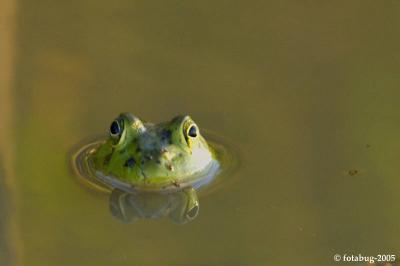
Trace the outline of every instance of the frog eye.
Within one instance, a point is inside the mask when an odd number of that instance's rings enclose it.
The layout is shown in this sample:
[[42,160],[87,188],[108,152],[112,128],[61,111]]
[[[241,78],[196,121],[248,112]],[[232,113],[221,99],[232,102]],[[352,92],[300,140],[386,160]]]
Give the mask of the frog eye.
[[188,136],[189,136],[193,138],[197,137],[198,133],[198,130],[196,125],[191,125],[188,130],[187,133],[188,131]]
[[197,136],[197,131],[198,131],[196,126],[194,125],[190,126],[190,127],[188,131],[188,134],[189,136],[194,138],[195,137]]
[[194,143],[199,136],[200,132],[198,127],[190,118],[186,117],[184,119],[182,128],[183,132],[182,132],[185,139],[189,147]]
[[110,126],[110,136],[113,138],[119,138],[122,132],[123,128],[123,120],[114,120]]

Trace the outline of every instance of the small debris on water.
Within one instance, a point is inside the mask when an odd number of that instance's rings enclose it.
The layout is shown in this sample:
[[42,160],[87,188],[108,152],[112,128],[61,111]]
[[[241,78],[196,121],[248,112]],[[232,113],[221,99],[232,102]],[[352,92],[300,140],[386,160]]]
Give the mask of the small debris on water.
[[360,172],[358,170],[354,169],[350,170],[349,169],[348,173],[350,176],[354,176],[358,174]]

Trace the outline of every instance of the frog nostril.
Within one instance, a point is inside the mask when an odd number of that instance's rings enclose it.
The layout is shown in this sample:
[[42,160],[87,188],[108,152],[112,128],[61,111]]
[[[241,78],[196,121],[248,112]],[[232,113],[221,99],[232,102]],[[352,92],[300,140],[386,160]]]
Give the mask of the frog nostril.
[[171,141],[172,132],[169,130],[163,130],[161,133],[161,139],[167,141]]
[[126,167],[133,168],[135,166],[136,162],[134,158],[133,157],[129,158],[125,163],[124,166]]

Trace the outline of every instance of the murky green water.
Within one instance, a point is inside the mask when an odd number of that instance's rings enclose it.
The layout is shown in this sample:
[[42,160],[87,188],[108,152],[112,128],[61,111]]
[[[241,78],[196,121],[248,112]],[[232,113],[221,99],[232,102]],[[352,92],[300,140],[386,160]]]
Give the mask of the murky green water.
[[[295,1],[256,2],[202,1],[45,1],[2,1],[0,32],[2,77],[0,91],[0,200],[0,261],[1,265],[264,265],[367,265],[363,263],[338,263],[333,261],[333,254],[400,254],[399,173],[400,137],[400,3],[396,1],[299,2]],[[70,150],[83,139],[105,132],[113,118],[122,111],[130,111],[150,121],[164,121],[179,113],[189,113],[200,125],[234,142],[239,151],[240,167],[215,192],[199,197],[201,206],[198,218],[184,225],[177,225],[167,219],[138,221],[127,225],[114,218],[109,211],[107,195],[89,189],[78,182],[68,167]]]

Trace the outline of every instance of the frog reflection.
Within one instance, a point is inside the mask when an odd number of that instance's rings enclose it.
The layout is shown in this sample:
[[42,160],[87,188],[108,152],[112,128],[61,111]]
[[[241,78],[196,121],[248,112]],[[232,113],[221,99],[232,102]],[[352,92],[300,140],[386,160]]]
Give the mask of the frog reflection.
[[126,223],[131,223],[139,219],[156,219],[168,216],[174,223],[183,224],[193,220],[197,217],[199,210],[199,203],[196,191],[192,188],[184,188],[186,189],[171,193],[153,193],[149,192],[135,193],[131,193],[117,189],[114,189],[110,197],[109,203],[110,211],[114,217]]

